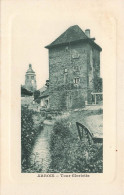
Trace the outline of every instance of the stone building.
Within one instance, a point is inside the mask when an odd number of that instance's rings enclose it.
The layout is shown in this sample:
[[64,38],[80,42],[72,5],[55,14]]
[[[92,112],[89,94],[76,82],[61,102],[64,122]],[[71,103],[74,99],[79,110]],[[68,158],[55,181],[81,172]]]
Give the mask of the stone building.
[[32,68],[32,66],[33,65],[29,64],[29,68],[26,73],[25,76],[25,88],[28,90],[33,92],[36,91],[37,87],[36,82],[36,75]]
[[49,108],[49,89],[46,89],[46,90],[42,92],[42,93],[38,98],[39,103],[42,108]]
[[93,98],[92,94],[97,92],[102,91],[102,87],[96,84],[101,82],[100,73],[100,52],[102,51],[101,47],[94,42],[96,38],[90,38],[90,29],[85,30],[85,34],[82,30],[78,25],[76,25],[69,28],[53,42],[45,47],[49,50],[49,105],[51,109],[60,110],[65,110],[84,107],[86,103],[91,105]]
[[38,90],[34,92],[34,101],[42,108],[49,108],[49,87],[46,85],[44,86]]

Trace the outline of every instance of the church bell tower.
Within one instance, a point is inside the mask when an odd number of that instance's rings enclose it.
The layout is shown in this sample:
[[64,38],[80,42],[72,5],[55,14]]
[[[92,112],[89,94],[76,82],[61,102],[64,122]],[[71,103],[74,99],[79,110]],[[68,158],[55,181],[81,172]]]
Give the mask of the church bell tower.
[[36,83],[36,75],[32,68],[32,66],[33,65],[29,64],[29,68],[26,73],[25,76],[25,87],[28,91],[29,90],[33,92],[36,91],[37,88]]

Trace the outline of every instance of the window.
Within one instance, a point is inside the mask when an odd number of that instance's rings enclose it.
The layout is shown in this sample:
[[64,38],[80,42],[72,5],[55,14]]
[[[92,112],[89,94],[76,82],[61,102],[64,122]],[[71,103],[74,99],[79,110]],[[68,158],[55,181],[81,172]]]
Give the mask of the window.
[[74,66],[73,69],[75,72],[80,71],[80,66]]
[[69,75],[65,74],[64,75],[64,83],[67,83],[67,76]]
[[79,77],[75,78],[74,79],[74,84],[78,84],[80,80],[79,81]]
[[34,76],[31,76],[31,79],[34,79]]
[[64,72],[67,73],[67,69],[65,69]]

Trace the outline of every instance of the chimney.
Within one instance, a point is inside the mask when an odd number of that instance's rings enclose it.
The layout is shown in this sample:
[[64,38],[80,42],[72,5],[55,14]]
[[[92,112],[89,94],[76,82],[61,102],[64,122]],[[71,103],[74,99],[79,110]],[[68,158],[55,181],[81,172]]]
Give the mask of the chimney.
[[85,32],[86,35],[89,39],[90,37],[90,29],[86,29]]

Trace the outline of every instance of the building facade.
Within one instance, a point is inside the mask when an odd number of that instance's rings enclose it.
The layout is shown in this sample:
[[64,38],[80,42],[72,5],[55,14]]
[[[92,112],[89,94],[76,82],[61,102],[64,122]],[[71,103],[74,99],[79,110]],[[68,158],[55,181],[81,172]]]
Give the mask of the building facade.
[[76,25],[69,28],[53,42],[46,47],[49,51],[49,105],[51,109],[61,110],[65,110],[79,108],[83,107],[87,104],[91,103],[93,97],[91,94],[103,89],[98,89],[98,83],[100,79],[100,52],[102,51],[101,47],[94,42],[95,38],[90,38],[90,30],[86,30],[85,33],[82,31],[78,25]]
[[43,108],[49,108],[49,89],[47,89],[43,92],[42,93],[39,98],[40,102],[40,106]]
[[28,90],[33,92],[36,91],[37,87],[36,82],[36,75],[32,68],[32,66],[33,65],[29,64],[29,68],[26,73],[25,76],[25,88]]

